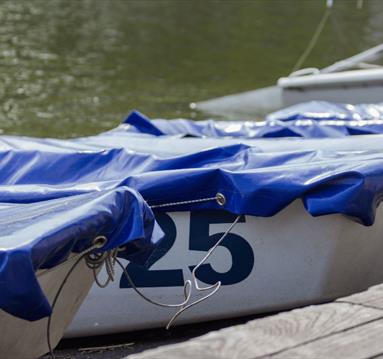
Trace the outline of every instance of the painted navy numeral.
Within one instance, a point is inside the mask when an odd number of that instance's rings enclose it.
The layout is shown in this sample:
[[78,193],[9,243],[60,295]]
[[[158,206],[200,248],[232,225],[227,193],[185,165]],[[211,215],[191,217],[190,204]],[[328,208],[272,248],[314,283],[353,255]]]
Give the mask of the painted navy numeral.
[[[156,219],[165,234],[165,236],[156,250],[151,257],[148,264],[148,269],[130,262],[126,268],[132,279],[132,280],[136,287],[163,287],[184,286],[184,280],[182,269],[154,270],[149,269],[152,265],[164,256],[171,248],[173,246],[177,236],[176,227],[170,216],[165,213],[160,212],[155,213]],[[131,288],[130,284],[123,274],[120,281],[120,288]]]
[[[253,251],[248,242],[237,234],[229,233],[219,245],[225,247],[230,251],[232,258],[232,267],[226,272],[222,273],[216,272],[210,264],[204,264],[200,266],[196,272],[196,277],[201,281],[208,284],[213,284],[221,280],[222,285],[230,285],[238,283],[247,278],[253,269],[254,261],[254,256]],[[210,224],[233,223],[237,216],[226,212],[199,212],[191,212],[191,218],[189,250],[207,251],[218,242],[218,240],[222,237],[223,233],[219,233],[209,236],[209,228]],[[245,222],[243,215],[238,222]],[[190,270],[193,270],[194,266],[189,266]]]
[[[127,269],[137,287],[166,287],[183,286],[184,280],[182,269],[152,270],[149,268],[165,255],[171,248],[174,244],[177,236],[177,232],[175,224],[169,215],[163,212],[159,212],[154,214],[158,222],[165,234],[164,238],[157,249],[151,257],[147,268],[131,263],[127,264]],[[237,234],[229,233],[220,245],[229,250],[232,257],[232,265],[230,269],[223,273],[216,272],[210,264],[204,264],[200,266],[196,273],[196,277],[201,281],[207,284],[213,284],[220,280],[223,285],[229,285],[239,283],[249,276],[254,266],[254,256],[252,248],[246,240]],[[209,236],[209,226],[212,224],[230,224],[235,220],[236,216],[226,212],[201,211],[201,212],[191,212],[190,223],[189,249],[196,251],[208,251],[221,237],[224,233],[219,233]],[[120,288],[131,288],[130,284],[123,274],[120,280]],[[245,218],[241,217],[239,222],[245,222]],[[194,266],[188,267],[192,271]]]

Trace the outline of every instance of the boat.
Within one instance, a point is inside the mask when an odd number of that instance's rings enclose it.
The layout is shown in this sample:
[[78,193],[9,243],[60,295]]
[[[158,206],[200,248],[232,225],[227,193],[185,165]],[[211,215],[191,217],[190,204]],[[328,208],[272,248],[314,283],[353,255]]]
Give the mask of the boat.
[[[144,300],[135,290],[152,300],[170,303],[181,302],[184,298],[184,282],[193,279],[193,271],[203,257],[238,218],[238,222],[208,260],[194,273],[200,286],[222,283],[220,289],[210,298],[182,313],[173,324],[184,324],[285,310],[315,303],[321,303],[362,290],[383,281],[383,266],[379,254],[382,248],[383,207],[380,203],[383,138],[383,124],[379,107],[365,105],[361,107],[344,106],[352,116],[322,123],[322,112],[318,112],[323,132],[313,131],[307,120],[315,121],[315,110],[304,115],[292,107],[285,114],[295,114],[293,121],[288,117],[278,119],[291,129],[300,126],[306,129],[299,132],[304,137],[254,138],[254,128],[238,123],[234,129],[231,123],[150,120],[135,112],[117,129],[101,135],[77,140],[76,144],[83,146],[119,146],[144,153],[156,154],[163,176],[152,167],[149,175],[137,175],[133,182],[143,196],[153,203],[153,194],[157,188],[172,188],[171,192],[157,194],[153,208],[158,222],[166,234],[158,254],[152,258],[147,268],[138,267],[127,260],[123,262],[131,277],[132,283],[121,268],[116,272],[117,279],[105,292],[93,287],[65,334],[67,338],[131,331],[165,326],[175,312],[175,308],[160,308]],[[259,136],[271,133],[277,124],[266,122],[264,131],[255,133]],[[196,291],[192,300],[202,299],[206,293]],[[225,199],[220,206],[218,195],[211,192],[214,187]],[[374,114],[372,119],[365,118],[367,108]],[[246,215],[237,216],[243,205],[246,209]],[[198,204],[198,196],[208,201]],[[328,138],[332,133],[343,137]],[[111,305],[105,310],[106,300]],[[360,132],[349,130],[358,127]],[[242,137],[233,139],[239,132]],[[168,168],[167,158],[172,158]],[[242,132],[247,130],[247,139]],[[327,128],[327,137],[322,136]]]
[[346,59],[342,60],[322,69],[308,68],[298,70],[285,77],[279,78],[275,85],[267,87],[193,103],[189,106],[193,109],[218,116],[233,118],[246,118],[263,115],[295,104],[311,101],[324,101],[354,104],[383,102],[383,68],[378,64],[370,64],[365,62],[377,61],[383,58],[383,43]]
[[[0,343],[0,356],[4,359],[20,359],[37,358],[48,352],[52,353],[90,289],[102,266],[118,248],[133,258],[144,258],[149,255],[163,234],[155,224],[153,214],[139,195],[132,190],[122,187],[115,190],[71,196],[67,194],[62,197],[41,200],[37,199],[40,191],[44,193],[43,186],[19,184],[9,182],[20,180],[25,174],[23,165],[18,154],[0,151],[2,160],[2,172],[0,196],[0,221],[1,225],[0,244],[0,326],[1,330]],[[11,163],[18,158],[16,170]],[[7,156],[10,162],[4,163]],[[29,153],[33,162],[33,154]],[[7,178],[10,174],[13,178]]]
[[[279,311],[327,301],[362,290],[383,281],[383,264],[379,257],[383,247],[381,235],[383,228],[383,206],[379,206],[376,215],[376,221],[372,227],[364,227],[345,217],[334,214],[315,218],[308,214],[300,202],[296,201],[281,212],[270,218],[245,216],[232,231],[230,237],[216,251],[215,255],[203,268],[200,278],[204,284],[212,284],[219,280],[224,284],[213,297],[184,313],[175,324],[186,324]],[[157,217],[167,234],[163,257],[159,259],[146,271],[124,262],[135,283],[145,295],[152,299],[170,303],[183,298],[183,281],[191,277],[191,268],[197,264],[201,257],[222,234],[235,217],[228,212],[168,212]],[[175,311],[168,308],[159,308],[143,300],[133,291],[120,269],[116,274],[119,279],[103,291],[96,287],[92,289],[66,332],[66,338],[98,335],[165,327]]]
[[[356,106],[318,103],[315,112],[311,102],[309,111],[294,107],[273,115],[262,123],[173,120],[151,120],[135,111],[116,129],[94,136],[63,140],[0,135],[0,220],[2,224],[2,247],[6,242],[9,227],[24,245],[14,248],[12,241],[7,251],[16,259],[25,244],[38,265],[29,266],[28,276],[23,273],[23,266],[6,265],[8,272],[0,272],[0,286],[4,277],[13,276],[0,297],[0,308],[25,321],[49,318],[51,308],[39,286],[28,288],[37,271],[54,268],[74,253],[80,253],[91,245],[89,241],[102,235],[109,239],[110,249],[124,247],[109,260],[118,267],[102,269],[98,278],[99,284],[110,282],[103,292],[94,285],[64,334],[68,337],[95,335],[220,319],[249,314],[266,313],[329,300],[364,289],[383,280],[380,256],[383,208],[380,204],[383,197],[383,110],[380,105]],[[47,341],[41,330],[34,354],[48,351]],[[39,248],[50,249],[44,263],[40,263],[41,252],[29,247],[29,235]],[[30,348],[31,343],[9,330],[13,344],[17,339]],[[41,311],[31,310],[37,298],[45,304]],[[56,244],[55,238],[71,243],[75,238],[79,246]],[[51,334],[52,347],[62,334]],[[18,263],[31,263],[23,257]],[[65,330],[65,323],[56,326]]]

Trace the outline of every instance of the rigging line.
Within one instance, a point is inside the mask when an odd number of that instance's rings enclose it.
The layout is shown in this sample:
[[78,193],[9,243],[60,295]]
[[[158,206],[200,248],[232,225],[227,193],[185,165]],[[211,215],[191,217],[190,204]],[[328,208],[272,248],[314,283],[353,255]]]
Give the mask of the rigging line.
[[296,63],[292,70],[292,73],[296,71],[301,68],[301,67],[305,62],[310,54],[317,43],[322,32],[326,24],[331,12],[331,8],[332,4],[331,4],[327,6],[327,7],[314,33],[314,34],[305,50],[300,57]]
[[199,198],[200,199],[189,200],[174,202],[167,203],[155,205],[150,205],[151,209],[161,208],[175,206],[191,204],[192,204],[211,201],[215,200],[221,206],[225,204],[226,200],[223,194],[219,193],[217,193],[215,197]]
[[117,257],[116,256],[115,261],[115,262],[119,265],[128,281],[134,291],[142,298],[148,302],[154,305],[162,307],[171,308],[183,307],[184,306],[189,302],[191,294],[191,281],[187,280],[184,285],[184,301],[180,303],[173,304],[169,304],[156,301],[151,299],[144,294],[137,288],[125,267]]
[[165,328],[168,330],[177,318],[179,316],[185,311],[190,308],[214,295],[221,287],[221,280],[210,286],[204,287],[200,287],[197,280],[196,273],[199,267],[203,265],[206,260],[210,257],[215,250],[222,242],[231,231],[238,222],[242,215],[238,215],[232,224],[228,228],[218,241],[217,241],[215,245],[211,247],[207,253],[199,263],[194,268],[192,272],[192,276],[195,287],[198,291],[205,291],[213,288],[213,291],[201,298],[179,309],[170,320]]
[[214,289],[213,291],[201,298],[193,302],[189,303],[192,291],[192,280],[186,280],[184,286],[184,300],[182,303],[174,304],[168,304],[155,301],[151,299],[141,292],[135,285],[126,268],[117,257],[114,258],[115,262],[119,265],[132,288],[141,298],[154,305],[162,307],[173,308],[180,308],[171,318],[165,329],[169,329],[176,319],[186,310],[207,299],[215,294],[220,289],[221,285],[220,281],[212,285],[205,287],[200,287],[197,280],[196,273],[198,269],[212,254],[231,231],[238,222],[241,216],[242,215],[238,215],[232,224],[226,230],[218,241],[212,246],[203,258],[194,268],[192,272],[192,275],[194,286],[198,292]]
[[[43,275],[45,275],[50,272],[56,270],[61,267],[67,264],[67,262],[72,261],[80,257],[82,258],[85,254],[89,253],[89,251],[95,249],[100,248],[99,244],[98,246],[93,246],[81,252],[72,254],[67,258],[60,263],[50,268],[39,270],[38,274],[37,272],[36,274],[36,278],[38,278]],[[95,239],[104,241],[103,236],[100,236]]]
[[52,359],[56,358],[54,354],[53,348],[51,342],[51,326],[53,311],[59,298],[62,291],[67,281],[71,274],[84,257],[79,257],[75,262],[67,273],[58,290],[51,306],[51,313],[48,318],[47,327],[47,343],[50,355]]
[[103,236],[97,236],[93,241],[93,245],[80,253],[76,255],[77,260],[74,263],[70,268],[66,274],[58,289],[51,305],[51,313],[48,318],[47,325],[47,342],[49,353],[52,359],[55,359],[55,357],[51,341],[51,329],[52,317],[58,300],[61,294],[64,287],[72,273],[78,265],[83,259],[84,257],[88,256],[91,251],[102,248],[107,242],[107,238]]
[[346,49],[348,51],[352,52],[354,49],[350,43],[350,42],[345,33],[343,28],[338,24],[341,22],[336,12],[333,12],[333,13],[331,17],[331,25],[332,29],[334,29],[337,36],[336,41],[337,44],[341,44],[343,48],[342,50]]

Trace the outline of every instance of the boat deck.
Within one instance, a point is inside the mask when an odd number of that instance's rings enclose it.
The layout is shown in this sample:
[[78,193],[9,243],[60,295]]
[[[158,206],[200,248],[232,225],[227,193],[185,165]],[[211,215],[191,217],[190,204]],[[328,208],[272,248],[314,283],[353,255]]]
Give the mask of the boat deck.
[[209,333],[200,337],[177,344],[164,346],[137,354],[130,355],[126,358],[133,359],[184,358],[270,358],[383,358],[383,283],[363,292],[339,299],[333,302],[325,304],[305,307],[258,319],[252,320],[245,324],[230,327]]

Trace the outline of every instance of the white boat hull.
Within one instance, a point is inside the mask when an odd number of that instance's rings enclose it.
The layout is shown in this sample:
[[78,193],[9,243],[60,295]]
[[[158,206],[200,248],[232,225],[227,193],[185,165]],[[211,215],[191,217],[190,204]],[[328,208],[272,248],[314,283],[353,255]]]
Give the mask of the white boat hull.
[[[200,275],[200,279],[211,281],[222,280],[224,284],[216,295],[182,314],[175,324],[183,324],[281,310],[329,300],[365,289],[370,286],[383,281],[383,262],[380,257],[383,250],[383,206],[378,207],[375,225],[368,227],[356,223],[341,215],[331,215],[314,218],[307,213],[300,201],[296,201],[278,214],[269,218],[246,216],[245,221],[236,225],[231,236],[224,241],[224,246],[219,246]],[[190,266],[196,265],[210,247],[213,235],[217,234],[213,239],[218,240],[220,234],[226,230],[235,216],[229,215],[224,216],[217,211],[204,216],[187,212],[169,213],[171,220],[161,221],[165,231],[175,236],[174,245],[167,239],[170,249],[145,272],[135,272],[131,264],[128,269],[136,283],[147,296],[161,302],[174,303],[182,301],[183,295],[180,279],[190,279]],[[104,290],[94,286],[66,333],[67,337],[104,334],[165,326],[174,311],[166,308],[159,308],[142,300],[131,288],[119,288],[126,286],[121,271],[117,271],[117,280]]]
[[271,112],[296,104],[311,101],[325,101],[350,104],[373,103],[378,103],[383,102],[383,69],[372,69],[358,70],[335,73],[323,73],[294,77],[288,77],[280,78],[276,86],[268,87],[221,97],[195,103],[191,104],[191,108],[212,114],[230,118],[234,118],[238,117],[254,119],[254,116],[263,116]]
[[[49,351],[47,339],[47,329],[48,317],[37,321],[29,321],[18,318],[0,310],[0,326],[1,330],[0,341],[0,355],[1,359],[30,359],[37,358]],[[90,289],[94,280],[92,271],[87,268],[84,260],[82,259],[71,274],[62,291],[56,304],[55,309],[52,315],[50,336],[52,348],[56,346],[61,339],[66,328],[72,320],[74,316]],[[63,280],[73,264],[73,261],[67,261],[66,263],[53,269],[37,272],[39,283],[51,304]]]
[[328,87],[313,87],[291,88],[283,89],[282,94],[282,104],[281,108],[304,102],[321,100],[322,101],[326,101],[338,103],[356,104],[367,103],[378,103],[383,102],[383,83],[378,84],[358,84],[350,86],[339,84],[338,86]]

